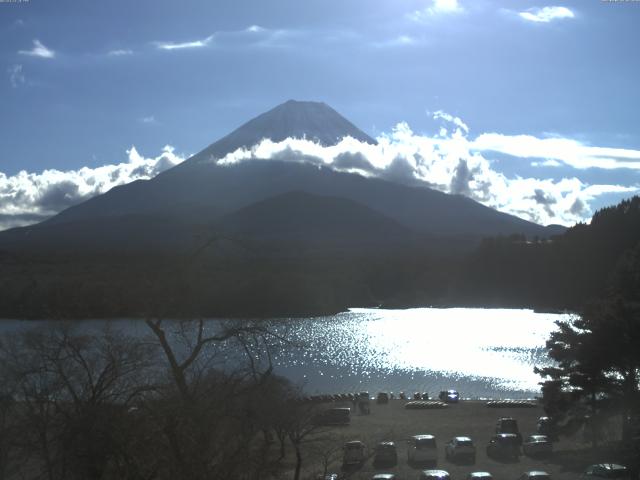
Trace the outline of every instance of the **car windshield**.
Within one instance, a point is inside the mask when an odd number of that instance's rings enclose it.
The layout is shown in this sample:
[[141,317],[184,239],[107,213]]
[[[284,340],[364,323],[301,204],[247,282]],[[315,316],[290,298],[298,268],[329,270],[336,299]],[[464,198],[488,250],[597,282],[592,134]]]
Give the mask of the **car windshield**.
[[502,420],[501,423],[501,429],[504,431],[514,432],[518,430],[517,423],[515,420]]
[[457,443],[458,446],[473,446],[473,442],[471,440],[467,439],[463,440],[458,440]]

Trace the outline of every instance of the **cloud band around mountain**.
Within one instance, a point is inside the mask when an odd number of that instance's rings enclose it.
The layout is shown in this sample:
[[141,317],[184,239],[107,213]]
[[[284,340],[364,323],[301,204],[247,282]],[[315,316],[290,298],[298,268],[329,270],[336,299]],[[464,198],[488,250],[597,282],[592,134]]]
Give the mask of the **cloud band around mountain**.
[[611,193],[620,194],[640,191],[640,186],[608,185],[590,185],[575,177],[561,179],[509,177],[493,168],[490,157],[492,152],[504,153],[518,158],[513,160],[541,159],[577,169],[596,168],[640,168],[640,151],[586,146],[571,139],[541,139],[531,136],[508,136],[497,134],[484,134],[471,141],[468,135],[469,129],[461,119],[442,112],[434,112],[433,117],[446,122],[437,136],[416,135],[405,122],[398,124],[391,133],[379,136],[377,145],[363,143],[351,138],[345,138],[338,145],[325,147],[307,139],[290,139],[280,142],[264,141],[250,149],[240,149],[214,161],[223,166],[252,159],[298,161],[308,162],[342,171],[381,178],[409,185],[423,185],[446,193],[464,195],[492,208],[541,224],[559,224],[568,225],[588,220],[593,212],[589,205],[598,196]]
[[152,158],[143,158],[134,147],[128,150],[128,162],[91,168],[85,167],[78,170],[63,171],[55,170],[46,170],[40,173],[29,173],[23,170],[12,177],[0,172],[0,230],[35,223],[43,220],[65,209],[109,190],[114,187],[135,181],[153,178],[157,174],[182,162],[185,158],[176,154],[171,146],[166,146],[158,157]]
[[[485,133],[472,140],[469,136],[469,127],[460,119],[441,111],[431,114],[443,124],[437,136],[416,135],[406,123],[400,123],[390,133],[379,136],[376,146],[347,137],[335,146],[324,147],[310,140],[290,138],[280,142],[265,140],[250,149],[240,149],[214,161],[222,166],[253,159],[306,162],[329,168],[416,186],[427,186],[446,193],[464,195],[490,207],[542,224],[556,223],[566,225],[588,220],[593,212],[589,204],[603,194],[629,194],[640,191],[639,185],[591,185],[574,176],[562,179],[509,177],[493,167],[491,156],[494,151],[515,157],[512,161],[527,161],[534,165],[562,165],[578,170],[589,168],[627,168],[640,169],[640,151],[586,146],[574,140],[558,138],[541,138],[525,135],[510,136],[494,133]],[[70,171],[46,170],[41,173],[20,172],[12,177],[0,172],[0,229],[34,223],[117,186],[141,179],[149,179],[183,161],[186,157],[177,155],[169,145],[155,158],[143,158],[133,146],[128,152],[129,162]]]

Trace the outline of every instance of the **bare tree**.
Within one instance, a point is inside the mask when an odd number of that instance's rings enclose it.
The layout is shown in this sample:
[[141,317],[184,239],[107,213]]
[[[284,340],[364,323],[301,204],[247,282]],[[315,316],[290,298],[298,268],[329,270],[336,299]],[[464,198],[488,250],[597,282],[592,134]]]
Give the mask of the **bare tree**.
[[161,319],[147,319],[146,323],[153,334],[166,361],[169,381],[163,399],[154,405],[154,413],[163,426],[162,432],[167,455],[172,461],[167,466],[173,478],[222,478],[226,475],[239,478],[250,470],[247,458],[259,458],[254,455],[258,437],[271,429],[263,412],[272,402],[256,402],[256,396],[266,396],[266,386],[272,379],[271,347],[286,338],[269,322],[231,321],[207,322],[203,319],[191,321],[169,321]]
[[3,381],[10,385],[12,393],[18,404],[13,415],[22,434],[18,444],[24,457],[28,458],[28,468],[34,471],[34,477],[47,479],[100,478],[115,464],[122,463],[121,433],[116,428],[126,423],[130,407],[149,387],[144,371],[150,360],[149,351],[141,344],[107,327],[98,335],[83,333],[70,324],[57,324],[52,327],[38,328],[6,337],[0,341],[0,358]]

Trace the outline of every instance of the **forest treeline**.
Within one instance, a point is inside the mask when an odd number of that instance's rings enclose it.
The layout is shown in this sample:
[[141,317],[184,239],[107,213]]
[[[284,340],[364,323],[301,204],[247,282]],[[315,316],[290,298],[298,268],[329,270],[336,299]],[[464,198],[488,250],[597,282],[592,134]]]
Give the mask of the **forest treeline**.
[[213,238],[197,252],[176,255],[147,253],[136,254],[96,253],[61,254],[0,252],[0,318],[90,318],[142,317],[150,312],[175,318],[206,316],[262,317],[328,314],[354,307],[464,306],[577,310],[588,300],[604,293],[619,265],[640,242],[640,197],[634,197],[595,213],[590,224],[579,224],[552,239],[529,238],[519,235],[474,240],[469,238],[429,239],[406,248],[392,250],[375,248],[324,249],[316,245],[313,250],[294,243],[275,247],[249,243],[231,238]]
[[578,224],[561,235],[548,240],[530,239],[517,236],[484,239],[478,248],[463,261],[455,278],[453,289],[455,301],[486,306],[517,307],[525,306],[543,309],[561,309],[578,310],[588,301],[604,294],[614,281],[620,281],[614,277],[640,248],[640,197],[635,196],[616,205],[597,211],[589,224]]

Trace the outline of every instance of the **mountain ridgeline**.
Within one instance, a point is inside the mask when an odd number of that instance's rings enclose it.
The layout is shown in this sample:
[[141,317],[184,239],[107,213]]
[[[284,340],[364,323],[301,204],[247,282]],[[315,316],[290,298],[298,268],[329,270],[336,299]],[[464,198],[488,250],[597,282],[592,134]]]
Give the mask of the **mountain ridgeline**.
[[[583,295],[601,288],[609,268],[633,239],[612,246],[609,256],[592,272],[599,277],[595,281],[576,252],[585,250],[572,239],[607,235],[612,226],[597,227],[613,213],[597,213],[591,226],[576,226],[563,235],[561,226],[544,227],[492,209],[463,196],[446,194],[423,186],[409,186],[377,178],[369,178],[306,162],[294,153],[284,160],[252,159],[225,166],[216,161],[239,148],[250,148],[264,139],[306,138],[328,147],[348,136],[373,145],[374,140],[323,103],[289,101],[251,120],[181,164],[147,181],[135,181],[68,209],[42,223],[0,233],[1,286],[0,316],[18,318],[229,315],[254,316],[328,313],[352,306],[454,304],[567,307]],[[552,287],[558,282],[571,282],[573,275],[585,274],[575,295],[566,296]]]

